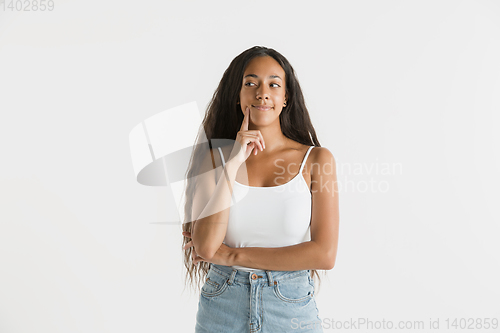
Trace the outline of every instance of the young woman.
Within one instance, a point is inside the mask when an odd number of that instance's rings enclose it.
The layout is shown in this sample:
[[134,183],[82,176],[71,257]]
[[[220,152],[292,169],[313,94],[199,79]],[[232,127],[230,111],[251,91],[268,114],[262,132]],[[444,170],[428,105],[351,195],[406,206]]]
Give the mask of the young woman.
[[317,270],[329,270],[334,267],[337,250],[339,221],[339,204],[334,157],[328,149],[320,146],[310,119],[299,83],[292,67],[285,57],[273,49],[255,46],[238,55],[227,68],[209,105],[202,125],[209,146],[199,144],[194,151],[188,174],[187,197],[185,210],[187,223],[183,224],[185,266],[191,283],[194,276],[203,281],[196,319],[196,332],[323,332],[315,299],[315,287],[313,276]]

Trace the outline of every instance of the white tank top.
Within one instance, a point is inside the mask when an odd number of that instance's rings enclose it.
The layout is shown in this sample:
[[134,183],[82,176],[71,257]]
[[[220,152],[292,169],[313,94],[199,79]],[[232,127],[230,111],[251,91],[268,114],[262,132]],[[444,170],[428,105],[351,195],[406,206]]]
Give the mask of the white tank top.
[[[308,156],[314,146],[310,146],[300,166],[298,174],[290,181],[281,185],[270,187],[258,187],[241,184],[235,181],[233,189],[232,202],[229,213],[229,218],[226,235],[223,243],[232,248],[249,247],[283,247],[298,244],[310,240],[310,229],[312,197],[309,187],[302,174],[303,169]],[[252,272],[255,268],[239,266],[231,266],[235,269]],[[223,165],[225,166],[224,156],[220,147],[219,151]]]

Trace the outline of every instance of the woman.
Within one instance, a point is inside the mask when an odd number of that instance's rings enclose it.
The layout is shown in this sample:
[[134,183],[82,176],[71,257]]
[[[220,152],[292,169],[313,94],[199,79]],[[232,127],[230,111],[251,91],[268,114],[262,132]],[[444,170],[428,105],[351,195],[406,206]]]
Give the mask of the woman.
[[310,119],[299,84],[292,67],[285,57],[273,49],[255,46],[238,55],[226,70],[209,106],[202,125],[210,148],[200,144],[194,151],[188,175],[187,200],[185,210],[187,223],[183,224],[185,266],[191,282],[194,276],[203,281],[196,319],[196,332],[322,332],[321,322],[314,296],[315,290],[313,276],[319,270],[333,269],[337,252],[339,217],[339,204],[334,157],[329,150],[320,146]]

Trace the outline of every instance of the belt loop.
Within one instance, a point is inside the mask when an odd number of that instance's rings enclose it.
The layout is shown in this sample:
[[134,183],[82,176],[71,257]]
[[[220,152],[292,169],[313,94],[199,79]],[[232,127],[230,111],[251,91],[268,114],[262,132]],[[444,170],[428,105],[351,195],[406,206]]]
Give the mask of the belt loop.
[[228,284],[230,284],[230,286],[233,282],[235,278],[236,272],[237,274],[237,269],[235,269],[233,268],[230,278],[228,280]]
[[271,271],[266,270],[265,272],[266,272],[268,278],[269,286],[273,286],[274,283]]

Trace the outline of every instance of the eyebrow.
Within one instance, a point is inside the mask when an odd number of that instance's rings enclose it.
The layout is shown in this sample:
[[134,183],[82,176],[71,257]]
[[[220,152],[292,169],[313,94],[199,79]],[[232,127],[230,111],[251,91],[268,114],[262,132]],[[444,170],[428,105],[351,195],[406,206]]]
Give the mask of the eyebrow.
[[[247,75],[243,78],[250,77],[258,78],[258,76],[256,74],[249,74]],[[281,80],[282,80],[281,77],[280,77],[276,75],[270,75],[269,78],[272,79],[277,78]]]

